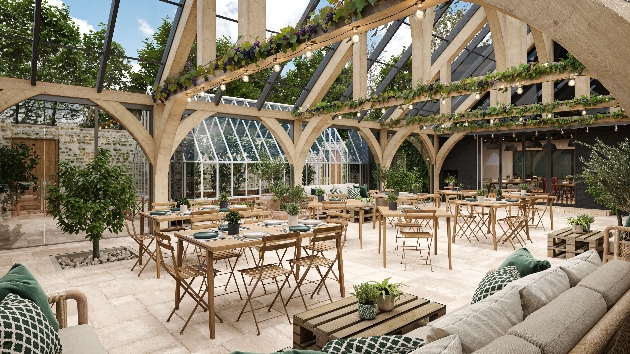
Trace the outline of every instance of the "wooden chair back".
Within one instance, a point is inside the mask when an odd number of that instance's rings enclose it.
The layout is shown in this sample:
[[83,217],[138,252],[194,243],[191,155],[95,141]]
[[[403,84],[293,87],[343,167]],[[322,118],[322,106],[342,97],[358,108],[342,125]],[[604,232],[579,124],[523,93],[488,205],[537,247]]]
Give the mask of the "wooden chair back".
[[328,198],[329,200],[337,198],[340,200],[338,201],[347,201],[348,197],[348,194],[328,194]]
[[124,215],[125,225],[127,232],[132,238],[137,239],[138,236],[136,231],[135,226],[133,215],[130,211],[125,210],[123,211]]
[[275,251],[277,256],[279,250],[287,250],[291,248],[297,248],[300,247],[300,240],[298,232],[292,232],[288,233],[276,235],[264,236],[262,240],[263,244],[258,248],[260,260],[259,263],[260,265],[264,265],[264,258],[266,252]]
[[[170,236],[157,232],[155,233],[155,238],[157,245],[157,251],[156,256],[160,258],[160,264],[164,266],[169,274],[177,279],[181,278],[179,273],[178,273],[175,255],[175,248],[172,246]],[[173,263],[172,267],[166,264],[163,259],[162,252],[169,252]]]
[[203,214],[191,215],[191,229],[194,230],[211,228],[219,226],[222,223],[223,217],[220,213],[209,213],[207,214]]
[[311,246],[319,242],[323,242],[333,240],[340,240],[343,229],[342,225],[336,225],[334,226],[317,228],[313,230],[314,237],[313,235],[310,240]]
[[170,208],[174,208],[176,205],[176,203],[174,202],[155,202],[153,203],[152,204],[152,210],[170,210]]

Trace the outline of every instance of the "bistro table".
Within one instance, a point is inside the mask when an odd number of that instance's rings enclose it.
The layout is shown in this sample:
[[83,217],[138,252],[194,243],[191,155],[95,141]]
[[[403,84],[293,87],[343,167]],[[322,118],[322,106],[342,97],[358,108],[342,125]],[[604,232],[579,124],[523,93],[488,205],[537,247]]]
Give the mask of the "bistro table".
[[460,191],[446,190],[438,190],[435,194],[437,197],[433,199],[436,200],[435,205],[437,207],[441,207],[441,200],[442,196],[445,196],[445,202],[447,206],[449,203],[448,196],[456,196],[458,200],[459,199],[470,196],[474,196],[476,195],[476,191],[464,191],[458,190]]
[[[556,198],[548,194],[540,194],[528,193],[524,195],[516,193],[508,193],[503,195],[508,198],[522,199],[533,200],[535,201],[539,200],[545,200],[545,206],[549,211],[549,217],[551,225],[551,230],[555,229],[554,228],[553,219],[553,203]],[[534,215],[532,215],[532,222],[534,222]],[[532,213],[536,213],[533,210]]]
[[[400,218],[404,216],[402,210],[389,210],[388,207],[378,206],[379,222],[379,253],[381,249],[381,234],[382,236],[383,267],[386,268],[386,247],[387,235],[386,230],[387,222],[386,218]],[[451,232],[450,221],[453,216],[451,213],[436,207],[423,207],[422,210],[436,210],[435,216],[438,218],[445,218],[447,226],[447,240],[448,250],[447,252],[449,264],[449,269],[452,269],[451,250]],[[434,241],[434,253],[437,254],[437,237]]]
[[[358,209],[359,217],[359,235],[360,247],[362,250],[362,229],[364,214],[364,207],[362,201],[353,199],[347,199],[346,207],[349,209]],[[323,206],[323,203],[316,200],[310,202],[307,207],[310,211],[310,215],[315,215],[315,211]],[[374,202],[373,205],[373,214],[374,214],[376,207]],[[372,217],[375,218],[375,216]]]
[[[249,239],[245,241],[235,238],[214,239],[208,240],[196,239],[191,235],[201,230],[187,230],[174,233],[177,239],[177,264],[182,266],[183,260],[184,241],[207,251],[206,252],[207,286],[209,326],[210,334],[210,339],[215,339],[215,316],[214,293],[214,263],[213,256],[215,252],[226,251],[262,245],[262,239]],[[342,253],[342,249],[338,246],[337,251],[338,275],[341,297],[345,297],[345,292]],[[279,234],[286,233],[282,229],[288,229],[288,226],[267,227],[254,224],[247,224],[247,228],[251,231],[262,231],[272,234]],[[180,283],[176,281],[175,308],[178,310],[181,287]],[[299,240],[314,236],[313,232],[303,232],[298,235]],[[301,257],[301,244],[296,245],[296,258]]]

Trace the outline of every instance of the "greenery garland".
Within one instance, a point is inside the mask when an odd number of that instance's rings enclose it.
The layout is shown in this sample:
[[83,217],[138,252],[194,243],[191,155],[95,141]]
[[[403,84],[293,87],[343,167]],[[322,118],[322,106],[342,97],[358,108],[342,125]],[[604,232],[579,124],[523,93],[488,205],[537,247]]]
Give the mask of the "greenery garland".
[[[335,113],[344,109],[357,110],[368,102],[370,105],[369,110],[378,107],[388,107],[387,103],[391,100],[403,100],[406,105],[422,97],[438,98],[445,98],[454,93],[460,94],[488,91],[496,82],[502,82],[507,84],[539,78],[545,75],[564,73],[570,73],[581,74],[586,67],[570,54],[559,62],[533,63],[522,64],[500,72],[494,72],[481,77],[471,77],[447,84],[437,83],[431,83],[421,84],[414,88],[397,92],[389,91],[367,98],[361,98],[357,100],[336,101],[328,103],[322,102],[305,111],[295,111],[294,114],[303,117],[309,117],[317,115]],[[506,92],[511,86],[504,86],[499,91]]]
[[205,66],[201,65],[194,67],[188,62],[182,71],[175,77],[166,79],[163,84],[154,86],[151,94],[153,101],[164,103],[171,95],[187,90],[204,82],[210,81],[218,70],[226,71],[234,71],[281,53],[286,53],[290,50],[295,52],[299,45],[312,41],[318,36],[333,28],[342,21],[348,24],[362,18],[362,11],[369,5],[375,5],[378,0],[338,0],[335,4],[333,0],[328,0],[334,6],[327,6],[320,9],[317,13],[313,13],[305,25],[298,28],[291,26],[284,27],[276,34],[266,40],[250,42],[246,41],[230,49],[221,57]]

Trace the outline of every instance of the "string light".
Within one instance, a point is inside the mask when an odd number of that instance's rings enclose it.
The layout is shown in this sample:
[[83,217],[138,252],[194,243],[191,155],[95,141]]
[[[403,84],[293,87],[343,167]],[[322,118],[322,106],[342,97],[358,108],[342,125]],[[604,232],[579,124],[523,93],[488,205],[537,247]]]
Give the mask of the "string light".
[[442,98],[441,103],[443,105],[447,104],[446,103],[446,98]]
[[589,127],[587,127],[586,130],[587,134],[589,131]]
[[222,84],[220,86],[221,91],[226,91],[226,86],[224,82],[222,82]]
[[313,55],[310,44],[307,48],[307,50],[305,54],[305,55],[307,59],[311,59]]
[[514,131],[512,136],[515,137],[515,133]]
[[479,92],[478,91],[475,95],[475,99],[479,100],[481,96]]
[[417,3],[418,8],[415,13],[415,18],[418,20],[420,20],[424,18],[424,13],[425,15],[423,8],[422,10],[422,5],[424,1],[421,1]]
[[354,35],[353,33],[352,39],[353,43],[357,43],[361,40],[360,39],[358,32],[358,30],[355,26],[355,28],[353,28]]
[[494,138],[494,133],[492,133],[491,137]]
[[522,86],[518,86],[517,91],[516,89],[516,93],[520,95],[521,94],[523,93],[523,88]]
[[574,78],[572,76],[568,82],[568,84],[570,87],[574,87],[576,82]]
[[615,126],[615,132],[619,131],[618,130],[618,126],[616,124]]
[[190,98],[189,96],[187,99],[188,102],[191,102],[192,100],[191,96]]
[[494,123],[494,119],[491,119],[490,122],[491,125],[495,124]]
[[387,113],[386,112],[386,111],[383,107],[381,110],[382,115],[383,114]]
[[538,136],[538,131],[537,132],[536,130],[535,135]]
[[564,133],[562,128],[561,131],[561,135],[565,134]]
[[587,114],[586,110],[583,110],[582,113],[582,115],[586,115]]
[[276,64],[273,66],[273,70],[276,72],[280,72],[281,70],[281,68],[279,64]]
[[356,116],[359,117],[361,116],[361,112],[357,112]]
[[409,104],[408,108],[409,110],[413,109],[413,104]]
[[243,82],[247,82],[245,83],[249,82],[249,76],[247,75],[247,71],[242,77]]

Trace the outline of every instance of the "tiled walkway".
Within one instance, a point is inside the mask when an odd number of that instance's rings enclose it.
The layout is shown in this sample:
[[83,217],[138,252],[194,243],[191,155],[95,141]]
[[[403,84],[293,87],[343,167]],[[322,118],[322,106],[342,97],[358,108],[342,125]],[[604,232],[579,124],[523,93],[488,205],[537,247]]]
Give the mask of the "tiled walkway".
[[[178,334],[184,321],[176,315],[169,323],[165,322],[173,306],[175,282],[163,271],[161,280],[155,278],[155,266],[150,264],[140,278],[129,270],[134,261],[126,261],[80,269],[56,270],[48,256],[52,254],[89,250],[91,245],[85,241],[65,244],[0,251],[0,274],[4,274],[14,262],[23,263],[33,272],[48,293],[68,289],[78,289],[88,296],[90,322],[109,353],[225,353],[237,350],[257,352],[271,352],[292,345],[292,327],[283,316],[261,323],[261,336],[256,336],[256,329],[251,315],[246,314],[239,322],[235,322],[243,302],[235,293],[216,298],[217,313],[225,319],[225,323],[217,323],[217,339],[210,341],[207,322],[208,314],[198,310],[183,335]],[[513,250],[510,245],[499,245],[498,251],[493,251],[491,239],[470,242],[459,238],[453,246],[453,270],[449,270],[446,254],[446,233],[443,222],[439,232],[438,255],[433,257],[433,273],[423,262],[414,260],[414,255],[410,256],[406,272],[400,262],[400,255],[395,251],[394,228],[388,227],[388,268],[382,268],[382,256],[377,252],[378,231],[365,224],[363,234],[363,249],[359,249],[357,224],[351,224],[345,249],[343,253],[347,295],[351,292],[353,284],[390,277],[396,282],[401,281],[408,285],[404,291],[447,305],[448,313],[469,303],[477,284],[488,270],[499,265]],[[545,259],[549,221],[545,219],[546,232],[542,228],[530,230],[533,243],[526,246],[536,258]],[[102,241],[101,248],[123,245],[134,247],[128,238],[113,238]],[[601,229],[616,222],[616,218],[597,216],[593,229]],[[304,309],[298,297],[289,303],[289,314],[301,313]],[[565,227],[568,214],[555,213],[555,229]],[[193,306],[190,299],[185,299],[179,314],[186,317]],[[340,298],[338,287],[330,280],[329,287],[334,298]],[[279,315],[278,311],[267,314],[262,310],[257,312],[262,317]],[[76,323],[76,316],[69,316],[70,323]],[[226,278],[218,277],[217,282],[224,283]],[[551,258],[552,265],[560,261]],[[243,261],[239,261],[240,266],[247,266]],[[283,291],[287,296],[292,289]],[[71,308],[70,313],[75,315],[75,310]]]

